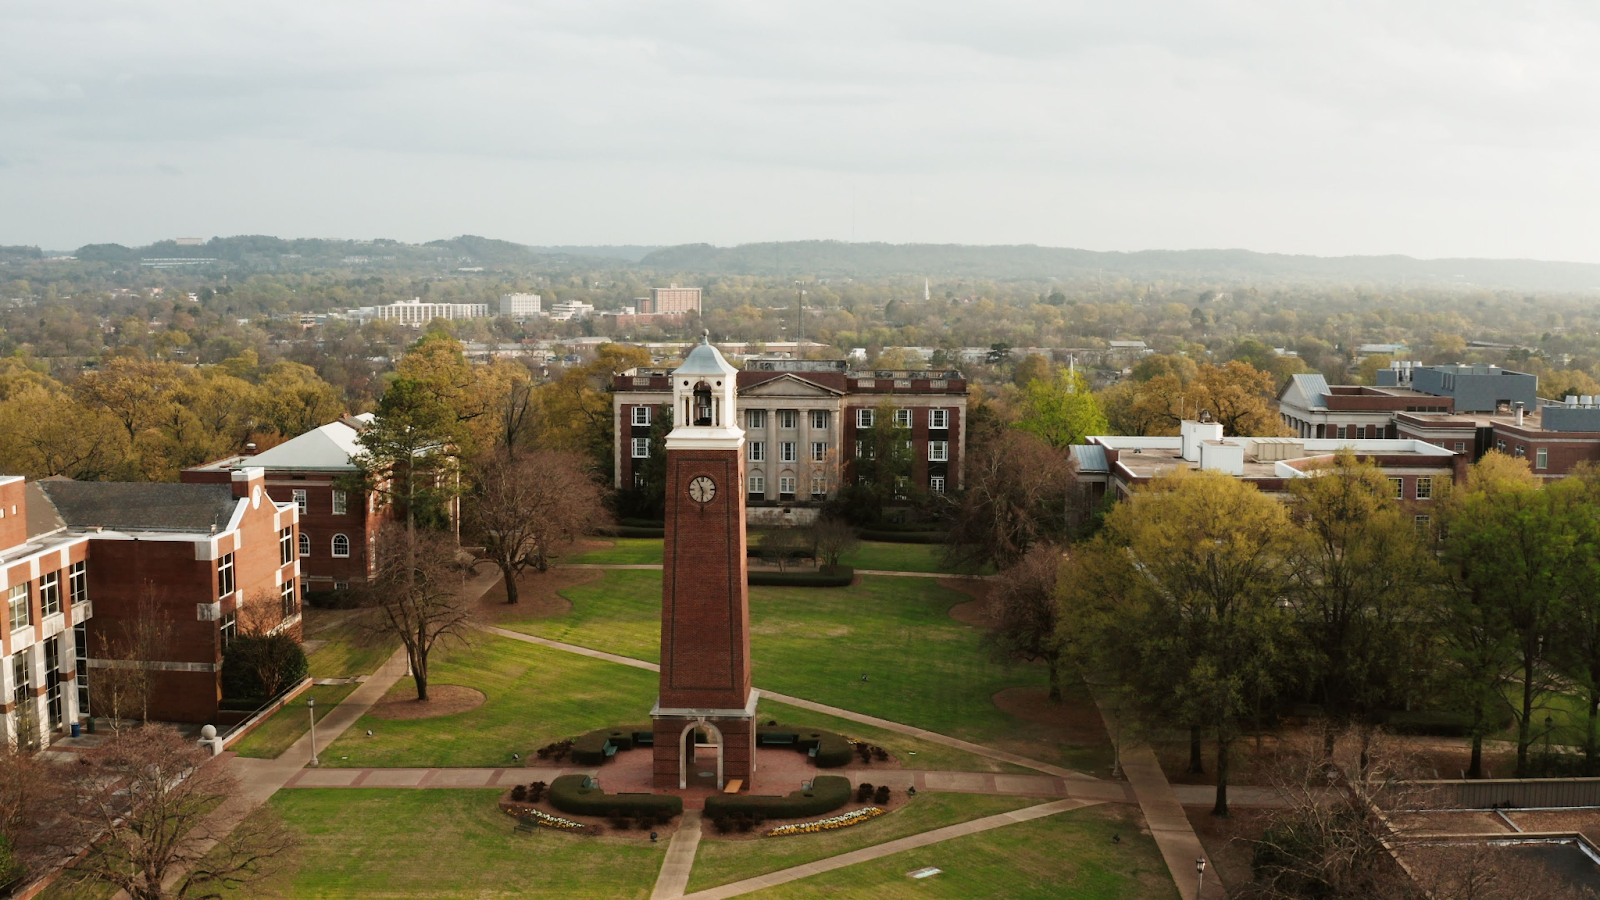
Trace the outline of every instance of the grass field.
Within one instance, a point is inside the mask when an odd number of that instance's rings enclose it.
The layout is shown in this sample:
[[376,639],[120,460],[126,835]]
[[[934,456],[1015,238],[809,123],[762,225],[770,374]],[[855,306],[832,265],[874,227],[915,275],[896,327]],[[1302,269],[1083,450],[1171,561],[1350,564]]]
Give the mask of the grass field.
[[883,817],[839,831],[748,841],[702,840],[697,853],[688,888],[691,892],[737,881],[953,824],[1000,813],[1043,802],[1033,798],[923,792]]
[[242,756],[254,758],[277,758],[309,730],[309,715],[306,703],[307,699],[315,699],[319,720],[360,685],[352,684],[313,686],[279,710],[230,748]]
[[[411,900],[525,897],[610,900],[642,900],[650,894],[667,845],[604,837],[583,837],[539,829],[532,834],[513,834],[511,819],[496,809],[497,790],[291,790],[278,792],[269,803],[302,838],[301,858],[295,871],[266,886],[298,900],[321,898],[407,898]],[[259,890],[235,896],[257,896]]]
[[[646,718],[656,695],[658,677],[650,672],[486,634],[475,634],[470,645],[434,650],[430,683],[468,685],[488,695],[484,705],[460,713],[428,719],[393,720],[364,716],[321,754],[323,766],[360,767],[418,766],[422,767],[511,765],[513,751],[527,758],[534,749],[551,741],[607,725],[634,722]],[[411,678],[401,678],[390,695],[415,696]]]
[[886,730],[780,703],[763,697],[758,705],[758,717],[762,721],[776,720],[789,724],[799,724],[827,729],[886,748],[902,763],[902,768],[968,772],[992,772],[1004,774],[1036,774],[1034,770],[1025,768]]
[[[870,541],[864,541],[840,562],[862,569],[932,573],[948,573],[956,571],[942,562],[943,545],[907,544]],[[620,565],[625,564],[661,564],[663,560],[663,538],[614,538],[609,546],[592,549],[564,558],[563,563]]]
[[562,615],[550,618],[521,621],[500,621],[500,626],[511,630],[653,662],[659,662],[662,574],[654,570],[614,570],[605,572],[601,578],[566,588],[559,593],[572,602],[572,610]]
[[[1167,900],[1179,897],[1153,840],[1140,831],[1137,809],[1101,805],[958,838],[748,894],[751,900],[827,900],[838,897],[871,897],[878,900],[945,898],[960,900]],[[906,873],[932,865],[943,873],[921,880],[912,880]],[[1111,843],[1113,834],[1121,836],[1121,843]]]
[[662,564],[664,539],[660,538],[610,538],[611,546],[593,549],[562,558],[561,563],[621,565]]

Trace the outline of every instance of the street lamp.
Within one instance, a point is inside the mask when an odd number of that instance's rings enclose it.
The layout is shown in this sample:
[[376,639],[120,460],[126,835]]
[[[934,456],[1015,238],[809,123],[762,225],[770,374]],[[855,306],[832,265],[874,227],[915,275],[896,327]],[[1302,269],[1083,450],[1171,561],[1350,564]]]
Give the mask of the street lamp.
[[1203,892],[1204,874],[1207,864],[1205,857],[1198,857],[1195,862],[1195,866],[1197,873],[1197,883],[1196,900],[1200,900]]
[[315,698],[308,698],[307,704],[310,721],[310,734],[312,754],[310,765],[316,767],[319,763],[316,745],[315,726]]

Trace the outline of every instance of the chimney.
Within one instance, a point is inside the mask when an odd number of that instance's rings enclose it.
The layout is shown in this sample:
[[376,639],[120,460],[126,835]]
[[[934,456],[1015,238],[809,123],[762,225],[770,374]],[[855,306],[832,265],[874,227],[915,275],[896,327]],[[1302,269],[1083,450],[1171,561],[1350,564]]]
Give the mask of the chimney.
[[1524,410],[1525,404],[1521,400],[1514,403],[1515,411],[1515,423],[1518,428],[1522,427],[1524,423]]
[[247,456],[254,456],[257,452],[257,444],[254,442],[250,442],[245,445],[244,452],[240,455]]
[[260,467],[241,467],[233,470],[231,476],[233,496],[237,498],[251,498],[253,488],[264,488],[264,469]]

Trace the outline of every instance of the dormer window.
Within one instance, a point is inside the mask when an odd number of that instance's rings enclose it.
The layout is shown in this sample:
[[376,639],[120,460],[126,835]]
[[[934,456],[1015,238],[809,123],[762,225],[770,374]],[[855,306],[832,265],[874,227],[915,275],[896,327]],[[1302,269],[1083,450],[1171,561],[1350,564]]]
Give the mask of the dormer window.
[[693,425],[698,426],[710,426],[714,425],[711,387],[706,381],[700,381],[695,386],[693,393]]

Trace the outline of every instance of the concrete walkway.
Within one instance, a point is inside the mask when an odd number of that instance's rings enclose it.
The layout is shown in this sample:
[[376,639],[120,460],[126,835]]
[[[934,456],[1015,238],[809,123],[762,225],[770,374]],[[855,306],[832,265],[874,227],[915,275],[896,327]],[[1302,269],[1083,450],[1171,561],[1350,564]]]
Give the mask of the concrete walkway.
[[940,828],[801,865],[686,895],[683,900],[723,900],[819,874],[953,839],[1097,804],[1089,801],[1065,799]]
[[[1153,750],[1148,744],[1140,743],[1136,746],[1121,748],[1122,769],[1183,900],[1197,900],[1198,878],[1195,861],[1207,855],[1186,815],[1182,804],[1163,772]],[[1207,866],[1213,876],[1205,881],[1204,897],[1220,900],[1225,894],[1214,866]],[[1116,723],[1100,691],[1091,690],[1109,731],[1116,728]]]
[[[1096,781],[1092,776],[919,728],[771,691],[760,690],[764,698],[824,714],[875,727],[1052,775],[1061,778]],[[503,637],[658,673],[658,664],[529,635],[491,625],[478,625],[479,629]]]
[[651,895],[651,900],[672,900],[683,896],[689,880],[697,851],[702,835],[702,814],[700,810],[686,810],[683,814],[680,825],[670,843],[656,883]]

